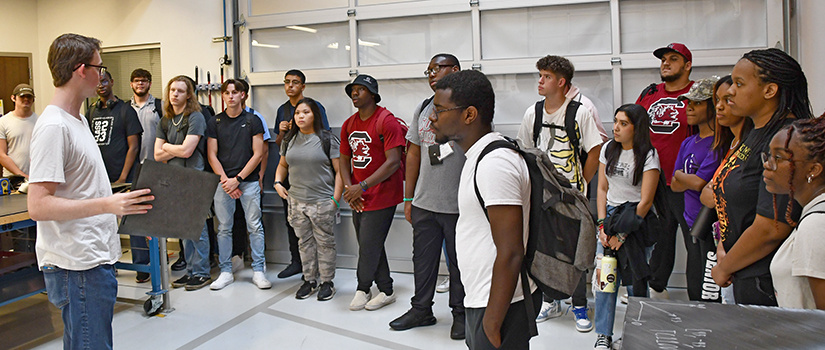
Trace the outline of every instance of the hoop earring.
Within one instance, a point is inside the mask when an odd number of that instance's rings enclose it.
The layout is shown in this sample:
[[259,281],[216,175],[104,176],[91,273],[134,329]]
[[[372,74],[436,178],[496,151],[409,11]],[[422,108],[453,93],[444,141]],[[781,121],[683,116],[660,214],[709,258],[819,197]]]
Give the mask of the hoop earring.
[[807,183],[809,183],[809,185],[812,181],[813,175],[808,175],[807,178]]

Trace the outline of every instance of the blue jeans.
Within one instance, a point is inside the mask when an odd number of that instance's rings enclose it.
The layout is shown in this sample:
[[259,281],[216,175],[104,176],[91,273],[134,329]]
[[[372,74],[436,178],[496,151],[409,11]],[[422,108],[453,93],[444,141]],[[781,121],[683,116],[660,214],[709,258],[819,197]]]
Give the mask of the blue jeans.
[[117,282],[113,265],[100,265],[89,270],[77,271],[67,270],[52,266],[43,267],[43,273],[49,301],[61,310],[64,327],[63,343],[65,349],[112,349],[112,328],[113,310],[117,294]]
[[[242,182],[239,186],[242,192],[240,199],[245,216],[251,249],[253,271],[264,271],[265,264],[264,249],[264,233],[261,221],[260,188],[258,181]],[[214,196],[214,204],[216,216],[219,222],[217,237],[219,254],[219,266],[222,272],[231,272],[232,267],[231,256],[233,242],[232,238],[233,218],[235,210],[236,200],[231,198],[219,185]]]
[[[594,318],[596,333],[601,335],[612,336],[616,309],[617,292],[609,293],[599,291],[595,291],[595,305]],[[635,294],[631,285],[627,285],[628,296],[639,296],[648,297],[648,291],[646,287],[643,291],[634,291],[639,294]],[[606,217],[611,216],[615,211],[617,207],[607,205]],[[598,240],[596,254],[599,255],[604,253],[604,248]],[[649,261],[654,247],[648,247],[644,250]],[[617,283],[622,282],[622,277],[619,269],[617,267],[616,271]]]
[[209,240],[208,227],[205,223],[200,236],[198,240],[183,239],[185,256],[185,260],[188,264],[186,269],[187,275],[197,277],[210,277],[209,248]]

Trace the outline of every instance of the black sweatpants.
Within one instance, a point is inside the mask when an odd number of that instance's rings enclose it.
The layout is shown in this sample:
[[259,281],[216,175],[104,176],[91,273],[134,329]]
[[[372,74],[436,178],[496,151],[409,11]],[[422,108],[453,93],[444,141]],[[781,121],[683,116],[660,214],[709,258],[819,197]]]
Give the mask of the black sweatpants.
[[673,192],[670,187],[666,187],[666,195],[668,203],[669,215],[670,220],[664,223],[663,229],[658,236],[649,263],[652,270],[649,285],[651,288],[659,292],[666,288],[674,267],[676,234],[679,227],[687,227],[683,217],[684,207],[684,198],[683,193],[677,192]]
[[734,296],[736,304],[771,306],[778,306],[770,273],[753,277],[737,278],[735,274],[732,279]]
[[696,239],[696,243],[691,236],[689,228],[683,226],[682,231],[687,254],[686,265],[685,269],[687,288],[689,300],[693,301],[716,302],[721,302],[721,288],[713,282],[710,271],[717,264],[716,253],[716,249],[712,240],[704,240]]
[[388,295],[393,294],[393,281],[390,275],[390,270],[384,245],[392,222],[396,207],[392,206],[387,208],[373,211],[353,212],[353,222],[359,246],[359,255],[357,265],[357,290],[369,292],[373,282],[377,284],[378,290]]
[[411,219],[413,230],[413,263],[415,287],[415,292],[411,300],[412,307],[423,312],[432,312],[433,300],[438,277],[438,271],[443,241],[446,245],[450,283],[450,292],[449,303],[454,317],[464,315],[463,299],[465,295],[456,258],[455,247],[455,231],[458,214],[450,214],[438,213],[412,206],[411,213]]
[[[497,349],[511,349],[518,350],[529,349],[530,333],[530,328],[528,324],[529,317],[535,318],[541,306],[541,292],[537,290],[531,295],[535,309],[528,317],[524,300],[511,304],[506,314],[501,327],[501,346]],[[465,328],[466,336],[465,342],[470,350],[489,350],[496,349],[490,342],[483,329],[482,322],[486,308],[467,308]],[[523,287],[520,284],[515,287],[519,289]]]

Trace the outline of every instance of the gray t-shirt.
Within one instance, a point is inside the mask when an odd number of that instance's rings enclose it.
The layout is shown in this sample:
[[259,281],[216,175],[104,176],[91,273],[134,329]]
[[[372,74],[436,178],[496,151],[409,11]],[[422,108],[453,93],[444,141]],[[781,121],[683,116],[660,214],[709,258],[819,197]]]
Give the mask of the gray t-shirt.
[[[616,164],[615,174],[606,174],[606,178],[608,183],[608,191],[606,196],[607,204],[611,206],[619,206],[626,202],[641,202],[641,190],[642,184],[640,180],[637,185],[633,185],[633,179],[635,168],[635,158],[633,150],[622,150]],[[643,172],[660,168],[660,165],[657,153],[655,149],[651,149],[646,158],[643,168]],[[606,153],[609,144],[616,141],[610,140],[601,148],[599,161],[603,164],[607,165]]]
[[340,141],[335,137],[330,138],[330,155],[328,159],[323,148],[320,137],[315,134],[305,134],[298,132],[289,142],[288,147],[281,147],[281,156],[284,156],[284,149],[286,149],[286,159],[288,166],[290,183],[289,196],[299,201],[312,203],[328,200],[333,196],[335,176],[330,159],[339,158]]
[[134,97],[131,98],[130,104],[137,114],[141,125],[144,131],[141,138],[141,146],[139,154],[138,162],[145,159],[154,160],[154,145],[156,137],[157,126],[160,120],[159,115],[160,111],[156,111],[155,99],[150,93],[147,100],[142,107],[136,104]]
[[[173,116],[171,120],[159,122],[156,130],[157,138],[162,139],[171,144],[178,145],[182,144],[187,135],[196,135],[200,136],[199,145],[202,143],[206,128],[206,122],[202,112],[194,112],[189,115],[188,120],[182,120],[182,115]],[[189,158],[172,158],[166,163],[199,170],[203,170],[205,165],[205,159],[199,146]],[[168,130],[164,133],[163,128],[164,123],[168,124]]]
[[442,159],[441,164],[432,165],[429,153],[430,146],[439,147],[435,140],[435,135],[430,128],[431,124],[429,117],[434,111],[434,105],[431,99],[426,106],[422,106],[423,100],[415,110],[421,113],[414,114],[406,136],[407,140],[421,147],[420,167],[418,180],[415,189],[412,204],[419,208],[439,213],[458,214],[458,202],[457,198],[460,176],[466,158],[459,146],[452,141],[447,144],[452,147],[453,153]]
[[[25,173],[29,174],[29,166],[30,162],[29,151],[33,130],[38,117],[37,113],[32,113],[32,115],[26,118],[20,118],[14,115],[13,111],[0,118],[0,139],[4,139],[7,144],[7,153],[17,167]],[[3,177],[9,177],[15,175],[7,169],[3,168]]]

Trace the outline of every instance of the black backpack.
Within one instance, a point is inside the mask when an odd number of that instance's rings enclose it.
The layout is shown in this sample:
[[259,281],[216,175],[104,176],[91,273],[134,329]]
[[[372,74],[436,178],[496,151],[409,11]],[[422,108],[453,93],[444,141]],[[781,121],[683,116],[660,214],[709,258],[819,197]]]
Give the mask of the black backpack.
[[588,155],[586,151],[580,149],[581,134],[576,121],[577,110],[583,104],[575,100],[571,100],[566,109],[565,114],[565,123],[564,127],[551,124],[544,123],[542,119],[545,99],[535,103],[535,113],[533,129],[533,142],[532,147],[537,147],[537,142],[541,131],[543,127],[554,129],[559,129],[564,130],[567,136],[577,164],[583,169],[584,165],[587,161]]
[[[521,273],[522,287],[531,327],[531,334],[537,334],[534,311],[527,275],[532,279],[544,294],[555,299],[565,299],[571,296],[577,287],[583,273],[593,266],[596,247],[596,224],[584,194],[572,187],[566,177],[558,172],[546,153],[534,148],[520,148],[514,140],[508,138],[490,143],[483,149],[476,164],[476,168],[485,155],[496,149],[507,148],[518,152],[525,161],[529,172],[531,190],[529,220],[529,234]],[[474,187],[479,203],[487,216],[487,210],[478,188],[476,174],[473,175]]]
[[[328,159],[330,159],[331,147],[331,142],[332,138],[338,139],[338,137],[333,134],[330,130],[325,130],[325,129],[321,131],[320,140],[321,138],[322,147]],[[285,138],[282,143],[284,157],[291,141],[294,136],[289,138]]]

